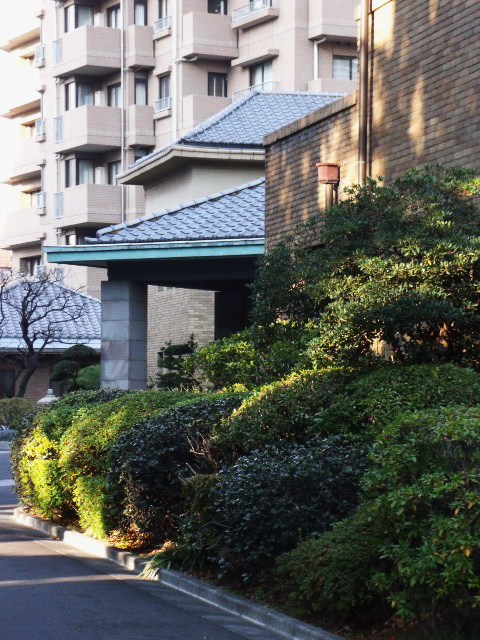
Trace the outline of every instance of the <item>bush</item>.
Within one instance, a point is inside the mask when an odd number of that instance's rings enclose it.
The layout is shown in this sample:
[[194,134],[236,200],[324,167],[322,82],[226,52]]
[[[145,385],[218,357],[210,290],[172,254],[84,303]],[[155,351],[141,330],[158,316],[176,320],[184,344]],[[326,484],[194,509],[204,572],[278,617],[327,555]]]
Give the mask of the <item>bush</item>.
[[84,390],[95,390],[100,389],[100,365],[94,364],[81,369],[78,373],[76,380],[76,385],[79,389]]
[[300,445],[270,446],[262,452],[257,451],[248,456],[239,459],[235,465],[220,472],[217,485],[213,492],[211,509],[218,532],[217,562],[222,571],[248,580],[257,572],[261,573],[270,567],[276,556],[291,549],[302,539],[328,530],[334,523],[349,514],[356,505],[359,481],[364,469],[364,452],[353,447],[345,438],[335,436],[307,446]]
[[88,534],[97,538],[105,538],[108,534],[108,529],[106,525],[105,518],[106,485],[104,477],[84,477],[80,476],[75,483],[73,491],[73,498],[76,508],[78,516],[78,522],[81,528]]
[[381,548],[383,557],[391,564],[388,571],[376,571],[375,578],[376,586],[385,593],[400,616],[418,620],[429,638],[452,638],[456,633],[465,638],[471,638],[472,628],[478,628],[480,597],[480,533],[478,516],[480,505],[480,408],[451,407],[433,411],[421,412],[400,418],[385,429],[372,450],[373,465],[364,482],[373,516],[383,522],[386,532]]
[[147,534],[160,543],[176,533],[183,508],[182,493],[183,482],[193,474],[215,471],[216,463],[209,450],[208,439],[213,428],[241,402],[242,396],[208,395],[184,406],[172,408],[135,429],[121,436],[113,447],[110,457],[110,470],[107,477],[108,498],[111,529],[133,530]]
[[365,511],[361,509],[352,516],[334,525],[333,530],[324,534],[319,538],[309,539],[300,543],[295,549],[279,557],[277,561],[273,588],[276,599],[289,614],[301,617],[308,617],[319,613],[323,618],[346,623],[355,620],[356,624],[382,620],[388,616],[389,608],[373,583],[373,573],[387,563],[380,558],[380,551],[384,538],[381,521],[376,521]]
[[30,402],[22,398],[9,398],[0,400],[0,426],[4,425],[11,429],[18,429],[21,425],[24,418],[28,415],[35,412],[36,410]]
[[379,369],[357,375],[344,388],[338,391],[333,403],[315,416],[315,425],[312,431],[329,432],[343,430],[354,433],[361,433],[363,438],[372,439],[392,420],[399,414],[419,410],[459,404],[476,405],[480,396],[480,374],[472,370],[447,364],[443,365],[385,366]]
[[226,457],[238,456],[280,441],[287,440],[297,442],[303,442],[309,437],[316,423],[315,415],[329,406],[351,377],[351,373],[341,369],[329,369],[318,371],[305,371],[293,374],[283,380],[265,386],[245,400],[240,407],[214,430],[215,442]]

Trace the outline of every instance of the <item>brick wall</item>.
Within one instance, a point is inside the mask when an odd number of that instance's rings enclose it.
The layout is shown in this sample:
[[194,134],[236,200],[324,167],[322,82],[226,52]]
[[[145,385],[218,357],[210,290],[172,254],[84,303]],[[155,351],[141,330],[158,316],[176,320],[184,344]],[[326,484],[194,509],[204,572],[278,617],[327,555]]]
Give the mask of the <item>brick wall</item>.
[[[370,97],[371,103],[368,171],[373,177],[382,176],[388,181],[400,175],[408,168],[429,163],[470,166],[480,170],[480,41],[478,34],[480,7],[478,0],[463,0],[419,2],[415,0],[373,0]],[[358,114],[353,95],[281,130],[266,139],[266,174],[267,186],[266,219],[267,250],[292,231],[296,225],[316,214],[324,205],[322,188],[317,185],[315,163],[319,161],[338,162],[341,166],[342,181],[339,189],[356,181],[358,138]]]

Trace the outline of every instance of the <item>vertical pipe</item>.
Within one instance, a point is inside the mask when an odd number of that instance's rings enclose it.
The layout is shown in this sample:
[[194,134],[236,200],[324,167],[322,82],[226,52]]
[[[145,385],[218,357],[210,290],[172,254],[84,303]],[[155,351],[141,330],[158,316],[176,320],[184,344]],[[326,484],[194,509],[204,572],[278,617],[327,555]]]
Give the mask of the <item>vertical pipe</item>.
[[172,21],[172,72],[172,97],[173,101],[172,108],[172,118],[173,140],[176,140],[178,136],[178,120],[179,84],[178,77],[179,71],[178,48],[179,26],[179,21],[178,0],[173,0]]
[[[126,102],[125,97],[125,0],[120,0],[120,14],[121,36],[121,40],[120,44],[121,48],[121,102],[121,133],[120,137],[121,147],[121,170],[123,173],[126,169],[125,154],[126,145],[125,142],[125,113],[126,109],[125,106]],[[126,219],[126,200],[125,185],[121,185],[121,218],[122,224]]]
[[358,181],[361,185],[365,182],[367,175],[367,159],[368,137],[368,65],[369,51],[368,47],[369,43],[369,18],[370,0],[361,0],[360,46],[360,67],[359,90],[359,146],[358,169]]

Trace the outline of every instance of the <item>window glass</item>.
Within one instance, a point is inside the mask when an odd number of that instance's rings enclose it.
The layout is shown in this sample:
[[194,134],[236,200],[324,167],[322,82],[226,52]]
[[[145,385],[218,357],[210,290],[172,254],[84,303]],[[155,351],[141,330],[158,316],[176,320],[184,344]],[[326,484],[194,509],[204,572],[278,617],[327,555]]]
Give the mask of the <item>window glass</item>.
[[65,188],[68,188],[75,185],[75,176],[74,167],[75,159],[70,159],[65,161]]
[[118,185],[117,179],[117,175],[121,172],[121,161],[120,160],[109,163],[107,167],[108,179],[108,184],[113,185]]
[[170,96],[170,75],[164,75],[166,76],[161,76],[159,79],[159,98],[162,99],[169,98]]
[[159,19],[165,18],[169,16],[168,9],[168,0],[159,0]]
[[66,33],[73,31],[75,28],[75,5],[71,5],[66,7],[64,11],[64,29]]
[[76,104],[75,93],[75,82],[71,82],[65,85],[65,111],[75,108]]
[[250,67],[250,86],[254,86],[263,84],[272,81],[273,77],[273,66],[271,61],[270,61]]
[[149,154],[149,150],[143,147],[136,147],[134,153],[134,161],[136,161],[144,157]]
[[108,106],[115,107],[122,107],[121,90],[121,84],[119,83],[114,85],[110,85],[108,88]]
[[75,5],[76,11],[76,27],[78,28],[84,26],[89,26],[93,25],[93,8],[89,6],[81,5]]
[[77,162],[77,185],[86,184],[94,184],[94,163],[92,160],[79,159]]
[[211,96],[223,97],[227,97],[228,94],[227,89],[227,73],[212,73],[208,72],[208,95]]
[[227,0],[208,0],[208,13],[213,13],[217,14],[226,15],[228,11]]
[[135,75],[135,105],[146,106],[148,103],[147,77],[146,72],[136,72]]
[[333,56],[333,79],[344,80],[356,80],[358,76],[358,58],[351,56]]
[[134,9],[134,24],[137,25],[143,26],[147,25],[147,11],[146,4],[145,0],[135,0]]
[[76,106],[79,107],[87,105],[94,105],[94,88],[92,83],[76,82]]
[[117,29],[121,28],[121,20],[120,5],[116,5],[107,9],[107,25],[112,28],[117,28]]

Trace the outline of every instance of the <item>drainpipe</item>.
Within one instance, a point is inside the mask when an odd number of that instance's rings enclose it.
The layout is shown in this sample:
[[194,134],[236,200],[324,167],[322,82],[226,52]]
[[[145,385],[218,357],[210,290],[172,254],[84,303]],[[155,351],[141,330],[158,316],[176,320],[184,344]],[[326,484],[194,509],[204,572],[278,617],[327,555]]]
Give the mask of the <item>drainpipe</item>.
[[[314,57],[313,61],[314,67],[314,73],[313,77],[315,81],[319,79],[319,49],[320,45],[324,43],[326,41],[326,37],[322,37],[322,38],[315,40],[314,41]],[[239,32],[239,30],[236,31]]]
[[[126,148],[125,135],[125,120],[126,116],[125,109],[125,15],[124,8],[125,10],[124,0],[120,0],[120,5],[121,43],[121,98],[121,129],[120,133],[121,137],[121,168],[122,172],[126,170],[125,153]],[[121,191],[121,220],[123,224],[126,219],[126,200],[125,185],[120,185]]]
[[178,79],[179,70],[178,57],[178,42],[179,30],[178,32],[179,20],[178,4],[177,0],[173,0],[172,4],[173,8],[172,13],[172,63],[171,68],[172,88],[172,97],[173,101],[172,108],[172,118],[173,140],[176,140],[178,136],[178,104],[179,100]]
[[363,184],[367,176],[367,160],[368,138],[368,72],[369,50],[369,20],[370,0],[361,0],[360,42],[360,50],[359,54],[360,62],[359,95],[359,147],[358,170],[358,180],[359,184]]

